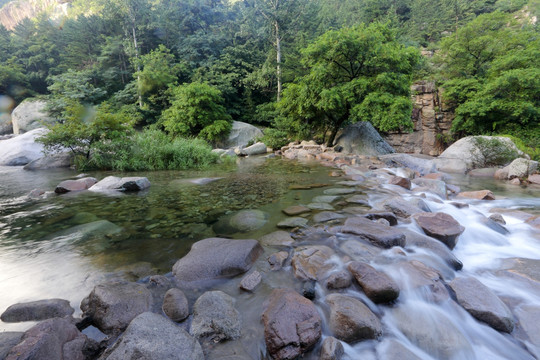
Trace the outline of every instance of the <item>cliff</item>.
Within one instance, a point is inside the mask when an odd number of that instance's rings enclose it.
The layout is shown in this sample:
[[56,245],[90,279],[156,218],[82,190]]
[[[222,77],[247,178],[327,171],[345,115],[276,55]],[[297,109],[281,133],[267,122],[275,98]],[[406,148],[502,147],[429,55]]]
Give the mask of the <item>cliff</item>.
[[70,0],[17,0],[6,3],[0,10],[0,23],[9,30],[11,30],[19,23],[25,19],[35,17],[40,13],[45,11],[49,12],[52,19],[57,19],[67,15],[67,11]]

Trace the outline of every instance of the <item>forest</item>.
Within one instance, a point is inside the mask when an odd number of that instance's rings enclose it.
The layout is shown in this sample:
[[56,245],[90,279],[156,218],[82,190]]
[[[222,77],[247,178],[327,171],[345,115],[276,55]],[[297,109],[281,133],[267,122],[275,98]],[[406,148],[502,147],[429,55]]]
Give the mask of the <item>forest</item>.
[[[35,18],[25,20],[10,31],[0,25],[0,94],[6,94],[19,103],[29,97],[45,97],[51,115],[60,120],[42,140],[48,148],[67,147],[78,151],[80,166],[129,170],[178,168],[214,161],[206,143],[212,144],[228,133],[233,120],[254,124],[265,129],[264,143],[273,148],[279,148],[294,139],[312,139],[331,145],[338,130],[351,122],[370,121],[380,133],[412,130],[410,85],[416,80],[434,80],[443,91],[443,99],[455,113],[451,141],[470,134],[502,134],[512,136],[534,159],[540,156],[540,42],[537,21],[539,0],[238,0],[74,0],[70,5],[68,15],[55,21],[45,11]],[[194,159],[177,161],[188,152]],[[109,159],[112,148],[116,159]]]

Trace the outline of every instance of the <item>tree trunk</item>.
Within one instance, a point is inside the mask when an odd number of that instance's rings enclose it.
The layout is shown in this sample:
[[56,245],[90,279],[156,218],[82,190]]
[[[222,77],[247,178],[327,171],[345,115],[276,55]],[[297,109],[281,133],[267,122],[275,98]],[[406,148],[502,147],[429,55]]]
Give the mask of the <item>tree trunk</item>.
[[135,52],[135,55],[137,67],[138,76],[137,74],[137,80],[138,90],[137,88],[138,98],[139,108],[141,108],[142,110],[143,105],[142,100],[142,96],[140,90],[141,85],[140,82],[141,81],[140,76],[140,72],[141,70],[139,60],[139,52],[136,34],[135,26],[133,24],[132,29],[132,33]]
[[281,42],[279,28],[279,24],[277,20],[275,20],[274,23],[276,38],[276,56],[277,66],[276,70],[277,80],[277,100],[279,103],[281,96],[282,89],[282,85],[281,60],[282,55],[281,52]]

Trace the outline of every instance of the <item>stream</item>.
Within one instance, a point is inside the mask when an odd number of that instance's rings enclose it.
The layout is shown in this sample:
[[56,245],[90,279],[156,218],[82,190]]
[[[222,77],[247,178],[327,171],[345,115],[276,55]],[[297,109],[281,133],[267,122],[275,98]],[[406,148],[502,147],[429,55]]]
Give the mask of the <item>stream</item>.
[[[229,235],[234,238],[255,239],[277,230],[276,224],[288,217],[281,210],[293,205],[308,204],[329,189],[354,189],[372,208],[377,209],[385,198],[398,195],[407,200],[422,199],[432,212],[445,212],[466,228],[452,252],[463,264],[463,270],[456,271],[428,248],[414,247],[384,249],[368,260],[373,267],[386,273],[400,286],[401,292],[395,305],[375,304],[355,285],[340,292],[359,299],[373,311],[382,322],[384,336],[380,339],[345,345],[345,359],[386,359],[394,352],[399,359],[532,359],[540,357],[540,335],[531,323],[535,319],[540,320],[540,231],[523,222],[519,211],[540,216],[540,187],[519,187],[489,179],[450,175],[445,182],[460,187],[462,191],[490,189],[498,200],[442,199],[433,194],[407,191],[394,185],[388,185],[389,171],[399,175],[400,169],[380,169],[367,173],[365,183],[357,186],[343,183],[344,177],[330,176],[333,169],[312,163],[255,157],[239,159],[236,165],[225,165],[206,171],[172,171],[129,174],[91,172],[86,175],[101,179],[108,175],[127,176],[147,176],[153,186],[143,193],[107,195],[88,191],[61,195],[54,194],[35,200],[28,199],[27,194],[35,188],[51,191],[61,181],[78,175],[72,170],[23,171],[21,167],[0,167],[0,311],[15,303],[51,298],[66,298],[76,310],[74,316],[80,315],[79,303],[96,284],[119,277],[136,279],[152,274],[167,274],[177,260],[186,254],[195,241],[216,236],[213,226],[222,218],[242,209],[257,209],[269,214],[269,221],[257,230]],[[517,322],[516,329],[510,334],[499,332],[477,320],[454,301],[434,299],[434,293],[415,285],[415,280],[403,268],[405,257],[408,263],[418,261],[436,270],[447,283],[458,277],[472,276],[484,284],[510,308]],[[237,289],[241,276],[218,284],[217,288],[234,297],[243,321],[242,338],[229,346],[241,348],[248,358],[267,359],[263,330],[260,321],[264,301],[275,287],[290,287],[301,290],[303,284],[291,275],[290,264],[281,271],[267,271],[266,259],[277,250],[264,246],[264,252],[254,265],[263,275],[263,282],[254,293],[246,293]],[[295,233],[298,245],[326,244],[335,250],[328,274],[347,269],[347,262],[357,256],[345,245],[351,239],[339,231],[340,219],[318,225],[309,214],[311,228]],[[329,307],[324,300],[331,291],[317,281],[315,303],[323,321],[323,338],[331,335],[328,320]],[[366,210],[337,199],[333,204],[338,213],[349,215]],[[0,323],[0,331],[20,331],[29,328],[33,323]],[[415,222],[399,220],[397,229],[423,234],[422,230]],[[502,213],[506,226],[492,226],[483,220],[492,213]],[[304,358],[319,359],[317,347]],[[201,292],[185,293],[192,302]],[[84,228],[89,224],[106,224],[98,228]],[[469,206],[461,208],[453,205],[454,200]],[[310,188],[309,184],[327,184],[327,186]],[[309,234],[325,232],[326,238]]]

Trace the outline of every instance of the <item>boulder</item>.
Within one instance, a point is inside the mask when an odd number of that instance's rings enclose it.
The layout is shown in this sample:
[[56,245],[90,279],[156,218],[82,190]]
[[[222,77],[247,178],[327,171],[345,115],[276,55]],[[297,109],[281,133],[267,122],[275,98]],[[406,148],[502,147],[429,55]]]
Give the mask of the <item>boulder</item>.
[[495,197],[493,193],[489,190],[478,190],[480,191],[460,192],[457,196],[457,198],[464,198],[480,200],[495,200]]
[[529,160],[522,158],[518,158],[513,161],[507,166],[508,172],[508,179],[520,178],[524,178],[530,175],[535,173],[538,168],[538,161]]
[[213,230],[219,235],[230,235],[235,233],[250,232],[259,229],[267,223],[269,218],[269,214],[260,210],[242,210],[235,213],[221,217],[217,223],[213,225]]
[[532,184],[540,185],[540,174],[533,174],[528,177],[528,181]]
[[344,353],[344,348],[340,341],[332,336],[328,336],[330,337],[326,337],[322,343],[321,348],[319,360],[339,360],[343,357]]
[[254,144],[241,150],[241,155],[248,156],[259,155],[268,153],[267,152],[267,147],[264,143],[260,142],[258,142]]
[[9,306],[0,317],[3,322],[39,321],[51,318],[69,316],[73,314],[74,310],[70,305],[69,301],[61,299],[49,299],[47,300],[43,300],[25,303],[20,303]]
[[441,212],[435,213],[423,213],[415,214],[413,217],[415,221],[427,235],[439,240],[452,249],[456,246],[458,236],[462,234],[466,229],[458,223],[452,216]]
[[267,246],[288,247],[292,246],[294,243],[294,239],[290,236],[289,232],[279,230],[263,236],[259,240],[260,243]]
[[237,147],[245,147],[249,143],[254,141],[257,139],[262,137],[263,135],[262,131],[256,127],[250,124],[242,122],[237,121],[233,121],[231,130],[226,140],[217,143],[217,145],[222,148],[225,149]]
[[460,277],[454,279],[449,285],[455,293],[458,303],[474,317],[479,320],[484,322],[496,330],[509,333],[513,332],[514,326],[514,322],[512,314],[505,304],[488,288],[478,280],[472,277]]
[[351,343],[369,339],[378,339],[382,334],[382,324],[375,314],[365,305],[360,300],[344,295],[335,293],[327,296],[325,300],[330,307],[330,317],[329,322],[330,328],[335,337],[346,342]]
[[64,318],[52,318],[39,323],[24,333],[22,338],[18,345],[14,346],[6,357],[6,360],[39,359],[59,359],[82,360],[86,358],[83,354],[83,350],[87,339],[77,328],[70,319]]
[[234,304],[235,300],[230,296],[221,291],[208,291],[198,298],[193,307],[193,318],[190,329],[190,333],[197,338],[207,338],[212,340],[212,342],[218,342],[226,340],[239,338],[241,334],[240,313],[235,309]]
[[357,261],[370,262],[378,255],[384,250],[379,247],[373,246],[369,241],[360,239],[355,237],[352,239],[348,239],[341,243],[340,248],[342,252],[346,254],[353,259]]
[[257,271],[253,271],[253,272],[247,275],[241,280],[240,284],[240,288],[247,291],[253,291],[260,283],[262,279],[262,278],[261,274]]
[[92,177],[87,177],[74,180],[66,180],[57,185],[55,189],[55,193],[61,194],[74,191],[79,191],[86,190],[93,186],[93,185],[97,183],[96,179]]
[[170,288],[166,293],[164,297],[162,308],[163,311],[172,321],[179,322],[185,319],[189,316],[189,306],[188,301],[184,293],[180,289],[176,288]]
[[422,178],[412,179],[413,184],[417,185],[417,188],[413,190],[420,190],[429,192],[435,194],[443,199],[447,199],[447,192],[446,183],[443,181],[434,179]]
[[81,309],[84,315],[90,317],[97,328],[106,334],[117,334],[125,330],[132,320],[138,315],[150,310],[152,303],[152,294],[144,285],[136,283],[116,282],[96,285],[91,293],[81,302]]
[[342,230],[343,233],[348,233],[356,235],[368,240],[378,246],[385,248],[390,248],[394,246],[405,246],[405,235],[400,231],[390,226],[374,222],[368,219],[361,217],[351,217],[346,220]]
[[42,170],[56,168],[66,168],[70,167],[73,159],[73,154],[69,152],[62,152],[53,154],[46,155],[30,162],[24,166],[23,170]]
[[11,118],[13,129],[13,133],[17,135],[28,132],[35,129],[44,127],[44,125],[53,123],[57,121],[48,115],[46,109],[47,104],[45,101],[34,99],[27,99],[21,103],[12,111]]
[[459,140],[446,149],[435,161],[437,169],[444,172],[459,173],[464,173],[470,170],[490,166],[504,165],[519,156],[523,156],[523,152],[518,149],[511,139],[504,137],[476,136],[469,136]]
[[392,167],[404,167],[417,172],[422,175],[426,174],[431,173],[435,170],[435,166],[434,161],[431,157],[414,154],[408,154],[399,153],[395,154],[392,154],[380,156],[381,161],[383,161],[387,166]]
[[195,283],[200,281],[231,277],[247,272],[262,252],[262,248],[256,240],[236,240],[220,238],[209,238],[194,243],[189,253],[174,264],[173,269],[173,273],[176,279],[183,284]]
[[270,355],[277,360],[291,360],[296,358],[310,349],[319,341],[322,331],[322,321],[316,307],[312,302],[291,289],[276,289],[271,292],[269,299],[265,303],[265,308],[262,317],[266,347]]
[[90,191],[121,191],[125,192],[132,191],[138,191],[143,190],[149,188],[151,184],[146,177],[127,177],[121,178],[113,176],[108,176],[89,188]]
[[28,132],[22,135],[5,140],[1,140],[0,147],[2,150],[0,153],[0,166],[18,166],[25,165],[34,160],[41,158],[43,155],[44,146],[42,144],[35,141],[38,137],[43,135],[48,131],[42,128],[40,128]]
[[346,270],[342,270],[342,271],[335,272],[330,275],[325,281],[327,289],[344,289],[350,287],[352,283],[352,278],[351,274],[347,271]]
[[309,246],[298,247],[295,251],[291,261],[295,277],[302,280],[317,280],[326,272],[332,269],[333,265],[327,263],[331,256],[334,255],[334,251],[329,247],[322,245],[313,245]]
[[348,266],[349,271],[350,271],[363,290],[367,297],[375,303],[385,303],[393,301],[398,298],[400,291],[399,287],[389,276],[382,272],[377,270],[366,263],[358,262],[351,262]]
[[286,215],[291,216],[295,216],[300,215],[304,213],[307,213],[311,211],[312,210],[304,206],[298,205],[293,206],[287,207],[288,208],[282,210]]
[[160,315],[148,312],[144,312],[133,319],[125,331],[115,344],[100,357],[100,360],[124,360],[128,359],[147,360],[159,359],[168,360],[204,360],[205,358],[200,344],[190,335],[184,330],[169,320]]
[[399,176],[395,176],[390,179],[389,184],[400,186],[408,190],[412,189],[411,188],[411,183],[410,179]]
[[406,248],[410,248],[412,246],[420,247],[421,248],[426,249],[443,260],[444,262],[452,268],[457,271],[463,269],[463,264],[460,260],[456,258],[452,251],[445,245],[441,242],[427,236],[408,229],[402,229],[406,237]]
[[339,133],[334,142],[334,146],[341,146],[343,152],[361,155],[371,155],[373,156],[389,154],[395,152],[393,148],[383,139],[371,123],[362,121],[348,126]]
[[515,314],[518,321],[518,325],[512,335],[523,341],[527,348],[537,359],[540,358],[540,336],[537,335],[540,334],[540,306],[531,304],[524,304],[514,311]]
[[20,332],[0,332],[0,359],[5,359],[12,348],[18,344],[21,340],[24,333]]
[[278,228],[290,228],[303,227],[307,226],[308,222],[308,220],[304,218],[300,217],[289,217],[279,222],[277,225]]
[[428,206],[419,198],[418,206],[406,200],[401,197],[394,197],[384,200],[381,204],[385,211],[389,211],[395,214],[396,216],[404,218],[408,218],[412,215],[421,212],[430,211]]
[[398,284],[402,293],[406,291],[413,291],[422,297],[426,298],[429,302],[441,302],[449,300],[450,295],[439,272],[419,261],[413,260],[414,261],[401,262],[391,265],[400,276],[398,277],[394,277],[394,279]]
[[2,103],[1,105],[2,100],[0,100],[0,140],[3,135],[9,135],[13,134],[13,127],[10,114],[4,113],[3,114]]

